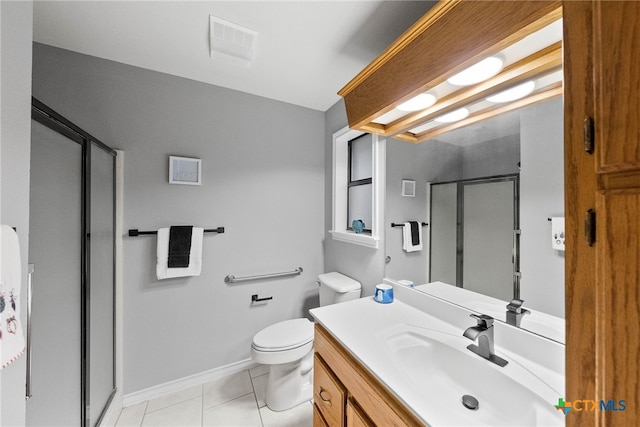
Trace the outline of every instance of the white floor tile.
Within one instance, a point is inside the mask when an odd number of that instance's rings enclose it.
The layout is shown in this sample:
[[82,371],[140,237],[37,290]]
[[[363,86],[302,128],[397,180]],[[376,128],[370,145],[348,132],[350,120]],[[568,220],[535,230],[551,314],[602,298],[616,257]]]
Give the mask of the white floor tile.
[[270,365],[264,365],[260,364],[255,366],[249,370],[251,378],[253,378],[261,376],[268,373],[270,368]]
[[249,427],[262,427],[260,412],[257,406],[253,392],[249,394],[211,408],[204,410],[203,415],[203,426],[221,426],[230,427],[234,426]]
[[253,384],[253,388],[256,398],[259,409],[266,405],[266,391],[267,385],[268,375],[262,375],[251,380]]
[[116,423],[116,427],[140,427],[146,410],[148,402],[145,401],[141,403],[124,408],[123,408],[121,413]]
[[253,389],[250,377],[249,372],[246,370],[235,374],[214,380],[204,384],[203,401],[203,408],[207,409],[220,404],[234,399],[238,397],[243,396],[249,393],[253,393]]
[[174,427],[179,426],[183,427],[198,426],[202,426],[202,398],[199,397],[194,399],[179,403],[150,413],[146,413],[142,425],[144,427],[159,427],[163,426],[168,427]]
[[202,396],[203,385],[198,385],[176,392],[154,399],[150,400],[146,411],[149,413],[161,409]]
[[266,406],[260,409],[263,425],[265,427],[312,427],[313,423],[313,408],[310,402],[307,401],[287,411],[277,412],[272,411]]

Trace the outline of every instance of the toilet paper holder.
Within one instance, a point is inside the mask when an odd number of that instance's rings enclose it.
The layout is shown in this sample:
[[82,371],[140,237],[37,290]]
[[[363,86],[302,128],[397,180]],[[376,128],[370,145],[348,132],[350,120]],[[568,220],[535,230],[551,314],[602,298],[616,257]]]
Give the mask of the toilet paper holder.
[[259,299],[258,294],[253,294],[251,297],[252,304],[254,303],[268,301],[268,300],[272,300],[273,298],[272,296],[260,298]]

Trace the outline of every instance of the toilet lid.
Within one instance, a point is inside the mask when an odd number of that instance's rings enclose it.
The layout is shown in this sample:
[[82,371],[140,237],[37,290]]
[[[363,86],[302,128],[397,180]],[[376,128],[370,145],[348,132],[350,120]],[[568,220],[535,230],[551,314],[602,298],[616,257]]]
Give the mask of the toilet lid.
[[255,335],[253,339],[253,344],[255,348],[270,349],[283,349],[294,348],[305,344],[313,340],[314,330],[313,323],[305,318],[300,318],[283,321],[270,326],[262,330]]

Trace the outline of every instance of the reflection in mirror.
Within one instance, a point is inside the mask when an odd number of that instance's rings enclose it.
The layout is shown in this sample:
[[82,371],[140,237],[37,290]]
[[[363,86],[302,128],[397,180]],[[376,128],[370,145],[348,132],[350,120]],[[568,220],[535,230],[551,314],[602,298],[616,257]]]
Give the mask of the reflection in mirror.
[[[480,312],[494,310],[490,315],[506,322],[507,305],[515,297],[525,302],[515,310],[527,310],[531,313],[519,317],[520,326],[564,342],[564,252],[552,247],[552,229],[550,217],[564,217],[563,99],[554,99],[503,114],[482,122],[452,131],[420,144],[410,144],[397,141],[387,144],[387,184],[385,218],[387,264],[385,274],[387,278],[412,281],[418,288]],[[423,250],[414,252],[403,251],[403,231],[390,223],[402,223],[407,221],[422,221],[430,224],[423,229]],[[491,210],[497,202],[495,196],[507,205],[501,212],[504,221],[500,240],[493,228],[499,225],[497,214]],[[417,194],[411,198],[401,196],[401,180],[415,180]],[[455,292],[443,292],[418,286],[437,281],[445,283]],[[534,324],[553,323],[561,336],[541,329]],[[479,222],[479,210],[488,211],[488,223]],[[519,256],[513,253],[514,239],[519,245]],[[495,246],[497,239],[503,242],[498,250]]]

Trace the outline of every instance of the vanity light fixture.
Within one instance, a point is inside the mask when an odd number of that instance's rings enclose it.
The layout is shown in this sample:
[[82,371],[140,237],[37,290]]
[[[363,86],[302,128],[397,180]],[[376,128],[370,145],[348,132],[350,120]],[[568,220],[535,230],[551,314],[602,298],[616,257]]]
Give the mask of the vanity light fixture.
[[487,98],[486,99],[487,101],[495,103],[501,103],[510,102],[524,97],[530,94],[534,90],[535,86],[535,81],[527,81],[527,82],[520,84],[509,89],[505,90]]
[[405,112],[410,112],[422,110],[434,105],[437,99],[436,96],[430,93],[421,93],[412,98],[405,102],[397,106],[396,109]]
[[484,59],[447,79],[448,83],[457,86],[466,86],[478,83],[496,75],[503,69],[503,59],[497,56],[493,56]]
[[469,110],[466,108],[460,108],[449,113],[438,117],[434,119],[434,121],[444,123],[448,123],[455,122],[461,120],[465,118],[469,115]]

